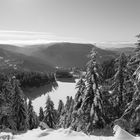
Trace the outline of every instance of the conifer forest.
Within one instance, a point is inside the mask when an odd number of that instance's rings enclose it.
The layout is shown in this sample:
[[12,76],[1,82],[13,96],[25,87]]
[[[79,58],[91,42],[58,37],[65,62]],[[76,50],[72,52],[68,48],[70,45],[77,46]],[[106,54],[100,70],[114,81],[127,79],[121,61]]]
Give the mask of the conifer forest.
[[129,55],[122,53],[116,58],[107,60],[102,63],[98,63],[97,59],[98,53],[93,49],[89,53],[88,58],[88,62],[86,66],[86,74],[78,79],[78,81],[76,84],[77,93],[75,93],[75,97],[67,96],[66,103],[61,100],[59,101],[58,108],[55,108],[50,96],[46,99],[45,108],[40,107],[39,115],[36,114],[32,105],[32,100],[28,99],[24,93],[23,89],[26,87],[38,87],[42,85],[49,84],[56,82],[55,74],[51,73],[28,72],[26,71],[13,71],[8,73],[3,71],[0,75],[0,131],[9,131],[13,133],[22,133],[39,127],[41,122],[45,124],[50,128],[54,129],[63,128],[70,128],[75,131],[81,131],[87,134],[94,134],[98,130],[105,130],[103,129],[113,130],[114,125],[117,124],[130,133],[136,134],[140,134],[140,40],[140,36],[138,36],[137,46],[134,52],[134,55]]

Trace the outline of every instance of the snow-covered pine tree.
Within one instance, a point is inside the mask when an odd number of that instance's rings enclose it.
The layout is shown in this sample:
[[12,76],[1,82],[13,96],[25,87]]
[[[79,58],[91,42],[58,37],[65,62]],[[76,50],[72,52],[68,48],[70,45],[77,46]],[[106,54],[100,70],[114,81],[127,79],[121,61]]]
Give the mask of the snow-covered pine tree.
[[39,121],[42,121],[44,118],[44,112],[42,107],[40,107],[39,112]]
[[130,79],[129,70],[127,66],[128,61],[127,57],[123,52],[117,60],[116,65],[117,65],[116,74],[113,76],[112,81],[111,90],[113,91],[112,96],[113,99],[114,97],[114,104],[116,101],[116,107],[115,111],[116,109],[116,114],[118,118],[120,118],[124,110],[127,103],[125,103],[125,95],[127,92],[126,93],[127,88],[126,85],[127,83]]
[[135,55],[132,56],[129,63],[129,67],[130,65],[133,71],[134,72],[137,68],[140,63],[140,34],[138,35],[137,36],[138,40],[136,44]]
[[56,115],[54,108],[54,104],[49,95],[46,102],[46,104],[44,112],[44,120],[43,121],[51,128],[55,128],[56,124],[56,118],[55,113]]
[[77,130],[78,127],[81,127],[81,124],[85,124],[83,122],[79,122],[82,120],[82,115],[80,113],[82,112],[79,112],[79,110],[82,104],[86,88],[85,82],[81,77],[80,80],[77,82],[76,87],[78,90],[73,101],[74,101],[73,105],[72,118],[71,126],[72,128],[73,129],[78,131],[82,130],[79,128],[79,130]]
[[29,100],[28,107],[27,112],[28,110],[28,121],[29,129],[31,130],[38,127],[38,118],[36,114],[33,109],[32,102],[33,101]]
[[66,123],[67,117],[67,113],[70,107],[70,99],[68,95],[67,98],[66,103],[62,112],[60,116],[59,122],[58,126],[60,127],[67,128],[66,125],[67,121]]
[[73,101],[72,97],[67,96],[67,100],[63,110],[61,112],[59,123],[58,127],[59,126],[60,127],[67,128],[71,125],[72,119],[72,114],[74,106],[74,99]]
[[140,116],[139,118],[140,114],[140,67],[138,67],[134,74],[135,76],[135,82],[134,84],[136,88],[136,90],[133,96],[132,101],[126,106],[128,106],[125,110],[123,114],[120,119],[122,122],[122,120],[126,120],[127,122],[127,126],[125,122],[124,127],[124,128],[128,130],[128,131],[132,131],[136,133],[140,133]]
[[4,81],[2,85],[1,86],[1,94],[0,92],[2,103],[1,101],[0,111],[1,109],[0,115],[1,113],[0,120],[0,124],[3,128],[1,129],[8,128],[9,128],[13,130],[16,130],[16,123],[14,122],[13,115],[12,104],[13,106],[13,97],[15,93],[15,91],[10,79],[10,77],[8,80]]
[[60,118],[62,114],[64,111],[64,104],[62,100],[59,100],[57,112],[57,124],[59,127],[60,119]]
[[19,85],[19,81],[15,79],[12,79],[12,83],[14,87],[15,92],[13,96],[13,101],[12,99],[13,103],[12,105],[13,115],[13,119],[16,125],[17,132],[18,131],[23,131],[27,130],[28,126],[28,118],[27,113],[26,102],[24,98],[24,96],[21,89]]
[[57,109],[59,116],[61,114],[64,109],[64,104],[62,100],[59,100],[58,107],[58,109]]
[[71,123],[72,123],[73,119],[72,115],[74,107],[74,101],[72,97],[71,96],[69,102],[70,106],[68,111],[67,109],[66,116],[65,128],[66,128],[70,127]]
[[132,100],[128,105],[127,109],[124,112],[121,118],[121,120],[126,119],[128,123],[126,124],[129,124],[129,129],[130,127],[129,131],[132,131],[136,133],[140,133],[140,116],[139,118],[140,114],[140,64],[139,66],[140,62],[140,39],[139,41],[140,35],[136,36],[138,37],[137,47],[135,51],[136,53],[130,60],[129,64],[129,68],[130,66],[133,72],[134,70],[133,77],[132,81],[134,81],[135,88],[135,92],[133,96]]
[[[90,59],[87,65],[86,83],[86,88],[85,95],[83,99],[83,101],[81,107],[80,115],[83,115],[83,118],[81,122],[84,122],[84,125],[88,127],[84,128],[87,132],[91,132],[94,128],[100,128],[104,127],[105,122],[104,119],[104,113],[102,105],[102,95],[100,89],[101,78],[98,72],[99,72],[99,66],[96,61],[96,53],[93,48],[89,56],[89,60]],[[86,124],[88,125],[85,125]]]
[[14,91],[15,93],[13,86],[11,82],[11,79],[9,79],[9,80],[4,82],[2,85],[2,92],[6,103],[10,103],[11,105],[13,94],[14,96]]
[[74,109],[77,110],[80,108],[83,100],[83,97],[86,87],[84,80],[82,78],[77,82],[76,87],[78,90],[75,96],[75,100],[74,98],[75,104]]
[[70,108],[70,103],[71,101],[69,96],[67,96],[67,98],[65,106],[65,111],[69,110]]

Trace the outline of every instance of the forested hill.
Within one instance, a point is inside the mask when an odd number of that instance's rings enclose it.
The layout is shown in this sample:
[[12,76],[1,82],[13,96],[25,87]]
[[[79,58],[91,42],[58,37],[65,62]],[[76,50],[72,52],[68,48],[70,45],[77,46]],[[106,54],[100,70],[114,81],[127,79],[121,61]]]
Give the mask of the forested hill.
[[[50,44],[50,45],[46,47],[45,45],[41,46],[40,47],[38,50],[30,54],[33,56],[35,56],[42,60],[48,60],[53,66],[66,67],[81,67],[85,66],[88,61],[88,57],[87,57],[92,48],[94,48],[98,53],[98,61],[100,62],[104,62],[102,61],[112,58],[114,58],[118,55],[113,51],[101,49],[91,44],[85,44],[67,43],[56,43],[54,44]],[[34,47],[39,47],[37,46],[31,46]]]
[[[66,68],[73,67],[81,67],[85,66],[88,61],[88,57],[87,57],[92,48],[94,48],[97,53],[98,51],[97,61],[102,63],[104,61],[109,59],[118,57],[122,50],[128,54],[134,53],[128,44],[129,48],[126,47],[126,45],[125,45],[125,49],[121,48],[122,49],[112,49],[114,48],[106,49],[102,49],[91,44],[87,44],[69,43],[51,43],[49,44],[44,44],[32,45],[23,47],[19,47],[12,45],[0,45],[0,52],[4,52],[4,54],[0,53],[0,59],[2,66],[7,66],[9,65],[11,67],[15,65],[19,68],[24,69],[38,71],[54,71],[55,66],[56,67],[62,67]],[[6,62],[9,61],[11,62]]]

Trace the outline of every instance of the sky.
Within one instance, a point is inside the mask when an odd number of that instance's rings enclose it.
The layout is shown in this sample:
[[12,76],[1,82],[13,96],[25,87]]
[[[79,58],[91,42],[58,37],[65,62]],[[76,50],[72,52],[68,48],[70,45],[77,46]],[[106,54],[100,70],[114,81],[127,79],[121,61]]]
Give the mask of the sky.
[[140,7],[139,9],[140,4],[140,0],[0,0],[0,40],[3,41],[7,40],[11,41],[15,40],[30,41],[62,41],[81,42],[90,43],[113,42],[136,42],[136,35],[140,33]]

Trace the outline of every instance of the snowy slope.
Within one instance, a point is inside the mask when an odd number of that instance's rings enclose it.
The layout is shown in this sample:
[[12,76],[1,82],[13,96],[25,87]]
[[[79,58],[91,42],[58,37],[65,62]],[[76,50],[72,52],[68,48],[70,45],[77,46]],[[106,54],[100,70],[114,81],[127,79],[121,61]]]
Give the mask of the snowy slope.
[[[45,107],[45,103],[48,95],[49,94],[51,98],[54,103],[54,106],[57,110],[58,103],[60,99],[65,103],[66,102],[66,98],[67,96],[71,96],[74,97],[76,93],[76,91],[75,87],[76,83],[64,82],[57,81],[58,85],[58,89],[51,92],[45,95],[43,95],[39,97],[34,100],[33,101],[33,105],[34,109],[37,114],[39,113],[39,108],[42,107],[44,108]],[[77,83],[77,80],[76,81]]]
[[135,137],[130,134],[124,130],[119,127],[118,127],[114,136],[107,137],[101,136],[92,136],[94,135],[89,136],[81,132],[76,132],[70,129],[71,128],[65,129],[61,129],[55,130],[51,129],[41,130],[38,128],[39,129],[30,130],[26,133],[19,135],[17,135],[13,136],[13,139],[16,140],[57,140],[55,139],[60,140],[140,140],[140,137]]

